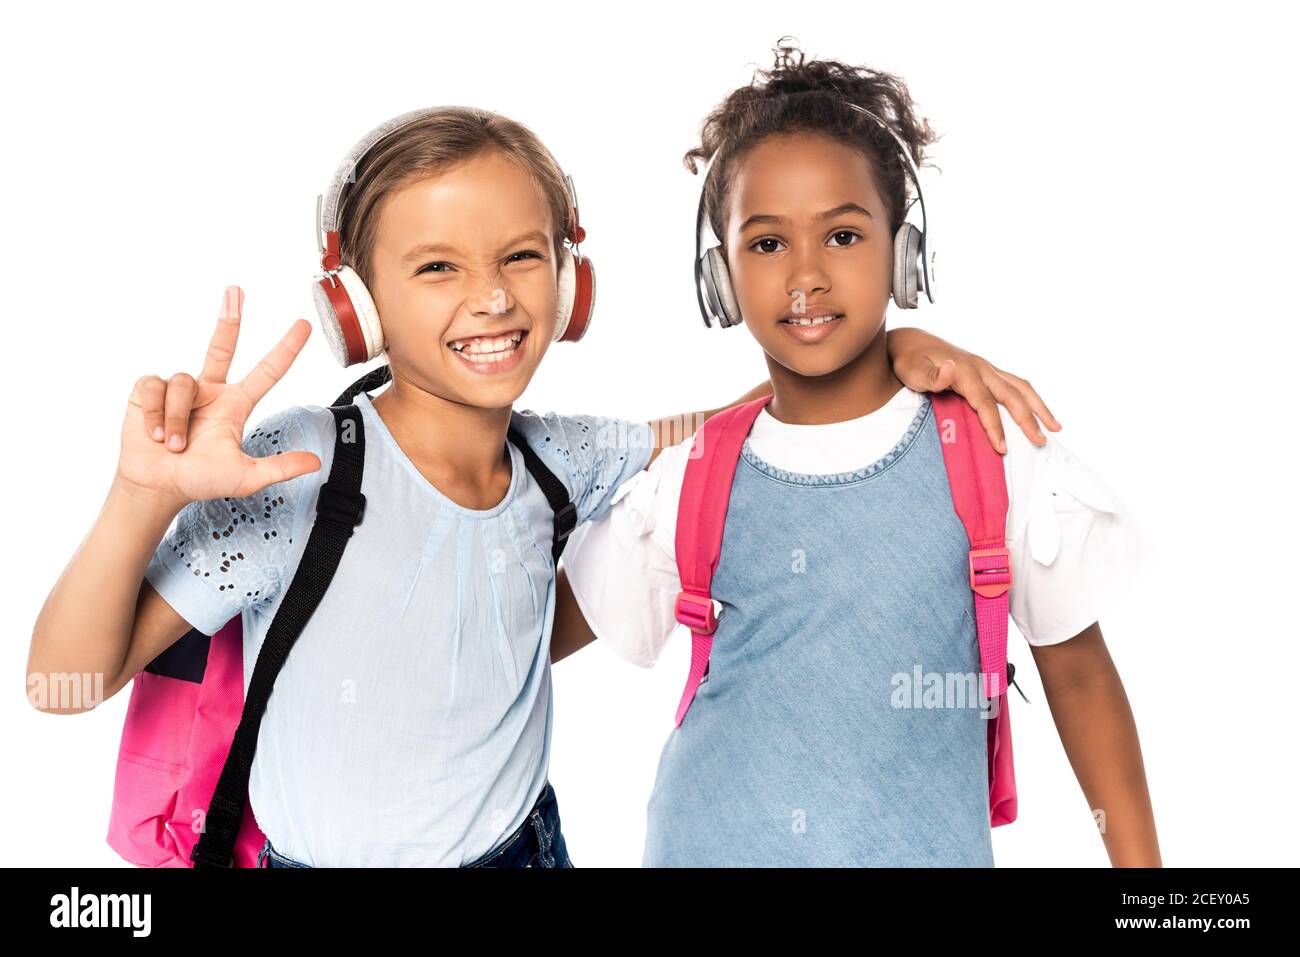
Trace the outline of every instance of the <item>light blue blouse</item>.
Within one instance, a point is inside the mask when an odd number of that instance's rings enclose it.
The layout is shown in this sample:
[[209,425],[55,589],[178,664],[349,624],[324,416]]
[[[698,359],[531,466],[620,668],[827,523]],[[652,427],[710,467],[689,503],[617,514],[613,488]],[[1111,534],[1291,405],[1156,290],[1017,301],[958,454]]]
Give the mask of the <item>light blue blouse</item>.
[[[364,518],[349,541],[335,578],[281,671],[263,719],[250,779],[250,802],[258,824],[279,852],[313,866],[460,866],[488,852],[522,823],[547,780],[552,725],[550,643],[555,600],[551,507],[511,444],[512,481],[504,500],[486,511],[463,508],[439,492],[403,453],[365,393],[356,396],[365,426]],[[245,691],[264,637],[303,554],[319,491],[332,463],[335,425],[328,408],[297,405],[263,420],[242,445],[254,457],[304,448],[320,457],[322,468],[243,498],[189,503],[152,558],[145,578],[182,617],[207,635],[243,615]],[[514,411],[512,422],[567,488],[581,524],[605,515],[614,491],[648,462],[653,441],[647,424],[589,416]]]

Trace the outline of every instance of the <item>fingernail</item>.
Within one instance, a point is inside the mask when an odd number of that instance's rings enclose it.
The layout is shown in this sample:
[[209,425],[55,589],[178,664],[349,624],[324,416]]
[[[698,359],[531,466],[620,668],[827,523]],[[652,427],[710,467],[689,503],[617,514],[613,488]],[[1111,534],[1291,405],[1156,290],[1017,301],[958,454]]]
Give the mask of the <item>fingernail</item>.
[[161,427],[155,427],[152,433],[153,440],[161,441],[164,436],[164,429]]
[[228,319],[240,316],[242,304],[242,291],[237,285],[231,285],[226,288],[223,298],[222,318]]
[[168,447],[174,450],[180,450],[183,445],[183,440],[181,436],[174,434],[168,440]]

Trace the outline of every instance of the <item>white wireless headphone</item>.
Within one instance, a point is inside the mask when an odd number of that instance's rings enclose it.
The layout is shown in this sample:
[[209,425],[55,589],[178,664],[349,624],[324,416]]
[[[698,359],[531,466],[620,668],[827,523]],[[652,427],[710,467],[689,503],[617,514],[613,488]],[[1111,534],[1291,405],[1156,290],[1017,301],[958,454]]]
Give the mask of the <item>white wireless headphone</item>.
[[[934,252],[930,247],[925,216],[925,206],[918,173],[906,144],[894,131],[875,114],[855,104],[845,101],[845,105],[872,118],[896,140],[916,190],[921,210],[922,224],[920,228],[904,220],[894,238],[892,297],[900,309],[918,308],[918,291],[924,290],[930,302],[934,304]],[[724,328],[742,323],[742,317],[730,279],[725,255],[719,242],[703,250],[702,235],[705,223],[705,184],[719,149],[709,159],[704,170],[697,214],[694,270],[698,303],[706,326],[712,327],[715,322]],[[904,217],[912,209],[910,203]]]
[[[337,361],[344,367],[374,359],[384,351],[385,341],[378,311],[363,281],[349,265],[343,264],[340,253],[340,208],[345,185],[355,181],[355,169],[367,152],[386,136],[442,109],[428,108],[401,114],[376,127],[353,147],[338,168],[325,194],[317,196],[315,224],[323,274],[313,280],[312,291],[322,330]],[[586,235],[579,223],[577,200],[572,178],[565,175],[571,210],[571,226],[565,237],[571,248],[563,247],[559,267],[554,341],[578,341],[586,331],[594,307],[595,275],[591,260],[581,255],[579,245]]]

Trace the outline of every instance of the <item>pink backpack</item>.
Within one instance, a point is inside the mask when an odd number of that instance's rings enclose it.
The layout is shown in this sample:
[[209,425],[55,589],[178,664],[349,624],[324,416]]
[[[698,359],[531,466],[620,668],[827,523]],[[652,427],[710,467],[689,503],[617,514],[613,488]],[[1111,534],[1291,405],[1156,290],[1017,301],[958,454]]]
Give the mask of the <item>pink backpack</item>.
[[[266,838],[257,825],[248,802],[248,782],[260,724],[276,678],[292,648],[328,588],[349,539],[364,514],[365,498],[361,491],[365,444],[361,409],[351,401],[360,392],[379,387],[392,377],[388,365],[376,368],[351,385],[330,407],[336,422],[334,454],[328,481],[321,486],[315,519],[302,558],[261,647],[245,700],[244,685],[242,616],[234,618],[210,637],[195,629],[186,634],[134,677],[120,745],[107,842],[126,861],[142,867],[255,867]],[[577,516],[567,490],[512,426],[509,435],[555,513],[552,555],[556,565]]]
[[[1017,810],[1007,692],[1008,679],[1014,682],[1014,667],[1006,661],[1011,563],[1004,539],[1008,501],[1002,459],[990,443],[974,408],[952,391],[931,395],[953,502],[969,539],[969,581],[972,589],[984,687],[992,711],[987,734],[991,827],[1014,822]],[[683,480],[677,520],[675,550],[682,588],[675,603],[676,620],[692,631],[692,656],[687,684],[675,717],[680,725],[708,668],[713,634],[717,625],[710,588],[718,562],[731,488],[742,445],[762,407],[771,399],[770,395],[728,409],[710,418],[696,434]]]

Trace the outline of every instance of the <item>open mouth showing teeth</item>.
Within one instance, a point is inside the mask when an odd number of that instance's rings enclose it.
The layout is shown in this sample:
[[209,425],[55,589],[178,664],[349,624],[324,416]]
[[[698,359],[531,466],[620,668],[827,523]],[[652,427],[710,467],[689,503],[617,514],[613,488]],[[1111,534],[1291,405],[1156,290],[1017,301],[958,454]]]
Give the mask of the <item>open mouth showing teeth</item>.
[[527,334],[527,330],[515,330],[504,335],[496,337],[473,337],[450,342],[449,346],[464,358],[472,362],[484,364],[499,362],[509,357],[516,349]]
[[843,317],[842,313],[837,315],[809,318],[811,317],[787,317],[779,321],[784,324],[803,326],[811,326],[820,325]]

